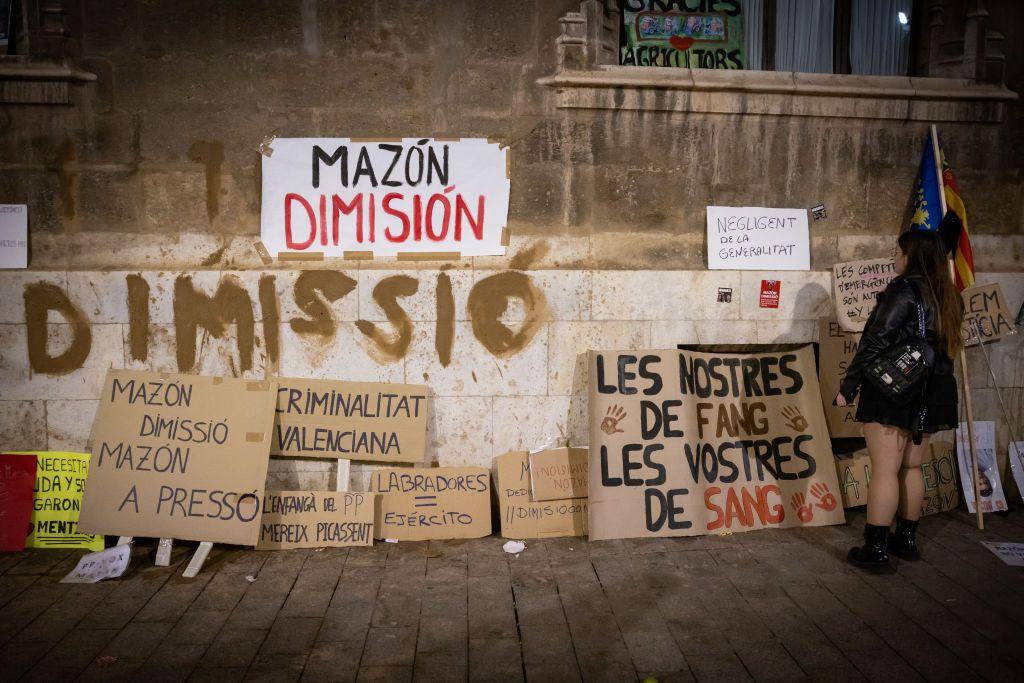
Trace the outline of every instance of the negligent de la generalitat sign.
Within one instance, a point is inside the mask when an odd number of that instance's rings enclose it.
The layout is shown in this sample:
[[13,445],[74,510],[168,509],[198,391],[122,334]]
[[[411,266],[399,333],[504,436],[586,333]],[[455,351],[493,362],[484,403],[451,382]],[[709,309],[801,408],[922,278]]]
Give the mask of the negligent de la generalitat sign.
[[510,190],[506,149],[484,139],[446,139],[414,138],[379,140],[340,138],[285,138],[274,140],[262,157],[261,242],[274,255],[286,252],[330,257],[373,256],[455,253],[465,256],[504,254]]
[[810,270],[810,255],[808,222],[806,209],[707,206],[708,269],[781,271],[788,270]]

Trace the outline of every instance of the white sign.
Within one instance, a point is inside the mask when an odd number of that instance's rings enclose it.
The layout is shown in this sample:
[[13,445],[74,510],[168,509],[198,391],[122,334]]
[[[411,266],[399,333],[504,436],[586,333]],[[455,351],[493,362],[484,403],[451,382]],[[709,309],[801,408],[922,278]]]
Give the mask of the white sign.
[[427,138],[373,141],[342,138],[282,138],[265,148],[262,163],[261,241],[271,254],[285,252],[318,253],[328,257],[344,257],[347,251],[386,257],[414,253],[458,253],[463,256],[504,255],[503,235],[507,222],[510,187],[507,168],[507,150],[484,139],[438,140]]
[[124,574],[129,564],[131,552],[131,545],[126,543],[101,551],[83,555],[76,566],[67,576],[62,579],[60,583],[95,583],[106,578],[116,578]]
[[807,213],[806,209],[784,209],[780,208],[707,206],[707,219],[708,269],[769,270],[810,270],[810,255]]
[[1008,450],[1012,473],[1016,482],[1018,491],[1024,500],[1024,441],[1020,442],[1010,442]]
[[989,542],[981,542],[1002,560],[1006,564],[1012,566],[1024,566],[1024,543],[1011,543]]
[[[973,424],[974,442],[978,460],[982,512],[1003,511],[1008,509],[997,464],[995,448],[995,423],[991,421],[975,421]],[[963,491],[969,512],[975,513],[975,498],[973,486],[972,465],[966,422],[961,422],[956,432],[956,443],[959,469]]]
[[28,226],[27,219],[28,213],[26,205],[0,204],[0,269],[23,269],[28,267]]

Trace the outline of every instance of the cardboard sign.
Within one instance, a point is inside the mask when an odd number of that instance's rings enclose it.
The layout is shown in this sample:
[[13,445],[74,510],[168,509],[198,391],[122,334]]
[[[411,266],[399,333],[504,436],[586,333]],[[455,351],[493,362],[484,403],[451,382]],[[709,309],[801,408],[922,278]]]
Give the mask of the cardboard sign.
[[807,213],[806,209],[792,209],[753,207],[731,207],[707,206],[707,219],[708,269],[769,270],[810,270],[810,252]]
[[559,500],[569,498],[586,498],[588,494],[589,449],[581,448],[558,448],[529,454],[532,500],[537,501]]
[[[973,426],[975,450],[977,454],[982,513],[1007,510],[1007,504],[1001,481],[995,450],[995,423],[991,421],[974,421]],[[972,470],[972,463],[966,422],[961,422],[956,432],[956,446],[962,490],[969,512],[973,514],[976,512]]]
[[746,531],[769,527],[814,526],[844,522],[829,435],[822,410],[812,348],[808,345],[789,351],[754,353],[710,353],[684,350],[664,351],[590,351],[589,356],[590,483],[589,526],[591,539],[691,535]]
[[0,269],[26,269],[28,264],[28,225],[27,221],[28,209],[26,205],[0,204]]
[[370,491],[381,494],[376,497],[375,537],[381,539],[396,539],[400,541],[429,540],[484,537],[491,533],[490,474],[487,469],[476,467],[458,468],[386,468],[372,472]]
[[275,378],[278,383],[276,415],[271,450],[271,455],[340,458],[384,462],[422,462],[425,456],[427,399],[427,387],[414,385],[352,382],[287,378]]
[[84,534],[78,526],[84,488],[89,470],[90,455],[86,453],[54,452],[32,452],[36,459],[36,474],[31,521],[32,529],[25,541],[25,548],[73,548],[97,551],[104,549],[104,535]]
[[981,542],[1006,564],[1012,566],[1024,566],[1024,543],[1008,543],[985,541]]
[[894,260],[890,258],[875,259],[838,263],[833,266],[833,283],[837,318],[843,329],[852,332],[862,332],[869,316],[876,304],[878,296],[897,275]]
[[978,345],[980,329],[980,340],[984,342],[995,341],[1016,332],[1013,322],[1013,318],[1006,305],[1003,293],[998,282],[964,289],[961,294],[964,303],[965,313],[961,333],[965,346]]
[[272,255],[284,252],[313,253],[342,258],[346,252],[393,256],[402,253],[456,253],[466,256],[505,254],[503,235],[507,220],[510,190],[507,174],[507,149],[483,139],[440,140],[417,138],[374,141],[341,138],[276,138],[262,158],[261,240]]
[[[958,503],[956,483],[956,471],[954,447],[952,443],[941,441],[930,443],[930,457],[922,463],[921,468],[924,481],[925,495],[922,514],[928,515],[955,509]],[[836,457],[836,467],[844,509],[867,505],[867,490],[871,477],[871,464],[867,449],[862,449],[848,456]]]
[[[700,3],[667,3],[654,0],[630,0],[622,4],[620,61],[621,65],[721,69],[745,69],[742,5],[738,2]],[[666,11],[666,9],[697,9],[706,6],[708,11]]]
[[368,546],[373,542],[374,507],[372,494],[355,492],[267,491],[264,496],[258,550],[331,547]]
[[107,374],[93,430],[93,460],[84,496],[80,524],[83,530],[109,534],[255,545],[260,532],[260,502],[263,497],[277,394],[275,382],[121,370],[110,370]]
[[527,451],[513,451],[494,458],[502,537],[512,539],[544,538],[587,535],[588,499],[581,498],[535,502],[530,500],[530,459]]
[[759,308],[778,308],[779,304],[781,289],[781,282],[777,280],[762,280],[759,298]]
[[97,552],[86,554],[80,558],[75,568],[59,582],[62,583],[96,583],[104,579],[122,577],[130,562],[131,552],[131,545],[126,543]]
[[822,317],[819,321],[819,369],[818,376],[822,402],[829,431],[833,438],[861,437],[862,433],[861,424],[856,421],[856,401],[845,407],[835,406],[833,402],[846,371],[856,352],[861,334],[845,332],[837,321]]
[[32,531],[31,520],[33,505],[33,492],[36,476],[36,456],[29,454],[0,454],[0,551],[20,551],[24,549],[27,535]]

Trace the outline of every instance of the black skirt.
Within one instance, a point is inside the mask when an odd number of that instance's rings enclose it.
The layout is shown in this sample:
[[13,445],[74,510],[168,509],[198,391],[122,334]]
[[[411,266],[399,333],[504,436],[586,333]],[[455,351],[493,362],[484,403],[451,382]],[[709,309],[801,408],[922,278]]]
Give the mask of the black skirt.
[[[937,373],[932,376],[925,394],[926,413],[921,431],[927,434],[954,429],[959,425],[957,382],[953,374]],[[858,401],[856,420],[863,423],[872,422],[912,430],[916,427],[919,404],[900,406],[892,403],[869,383],[865,382],[862,387]]]

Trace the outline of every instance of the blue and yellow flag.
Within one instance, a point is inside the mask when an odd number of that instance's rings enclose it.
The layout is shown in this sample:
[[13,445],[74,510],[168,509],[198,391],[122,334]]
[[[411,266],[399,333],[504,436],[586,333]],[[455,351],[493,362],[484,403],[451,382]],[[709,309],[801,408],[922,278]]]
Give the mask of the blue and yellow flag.
[[930,137],[926,137],[915,192],[915,209],[911,222],[911,229],[937,231],[943,218],[940,194],[941,188],[940,180],[937,174],[937,166]]

